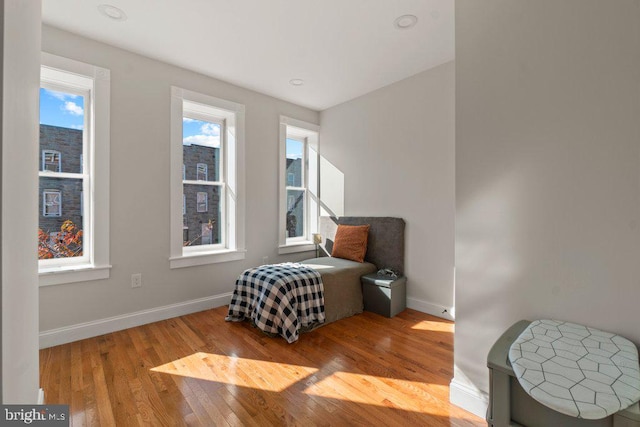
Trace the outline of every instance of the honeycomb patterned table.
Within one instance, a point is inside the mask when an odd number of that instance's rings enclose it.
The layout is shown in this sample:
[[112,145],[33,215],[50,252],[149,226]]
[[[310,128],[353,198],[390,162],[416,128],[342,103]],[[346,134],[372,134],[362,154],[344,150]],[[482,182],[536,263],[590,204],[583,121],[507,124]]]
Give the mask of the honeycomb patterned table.
[[640,371],[637,348],[632,342],[621,336],[576,324],[552,320],[536,320],[531,323],[512,344],[509,353],[509,358],[516,376],[524,390],[536,400],[548,407],[564,414],[583,419],[600,419],[617,412],[640,400]]

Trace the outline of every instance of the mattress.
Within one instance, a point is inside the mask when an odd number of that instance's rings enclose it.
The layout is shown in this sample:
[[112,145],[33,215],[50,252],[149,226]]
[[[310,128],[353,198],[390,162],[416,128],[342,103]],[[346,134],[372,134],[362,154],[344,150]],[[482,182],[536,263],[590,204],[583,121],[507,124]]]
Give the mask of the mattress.
[[376,265],[367,262],[361,263],[339,258],[327,257],[321,257],[301,261],[301,264],[307,265],[315,269],[321,274],[324,290],[325,312],[325,324],[327,324],[352,315],[362,313],[363,309],[363,301],[361,281],[361,276],[377,271]]

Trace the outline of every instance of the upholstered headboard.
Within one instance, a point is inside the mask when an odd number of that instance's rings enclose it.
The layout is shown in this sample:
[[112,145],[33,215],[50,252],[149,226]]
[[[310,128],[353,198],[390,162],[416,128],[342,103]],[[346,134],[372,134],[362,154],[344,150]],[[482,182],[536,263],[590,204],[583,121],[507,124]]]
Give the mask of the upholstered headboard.
[[338,224],[351,225],[370,225],[367,250],[365,261],[375,264],[379,268],[390,268],[400,273],[404,273],[404,237],[405,223],[402,218],[386,217],[334,217],[322,216],[320,219],[320,233],[323,237],[323,242],[321,246],[326,254],[330,255],[332,251],[334,239]]

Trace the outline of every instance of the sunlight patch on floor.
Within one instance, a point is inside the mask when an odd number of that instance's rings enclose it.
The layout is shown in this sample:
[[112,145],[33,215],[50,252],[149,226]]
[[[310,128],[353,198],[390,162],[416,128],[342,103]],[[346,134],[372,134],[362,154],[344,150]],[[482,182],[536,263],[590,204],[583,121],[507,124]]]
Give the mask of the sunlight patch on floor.
[[453,333],[454,325],[450,323],[437,321],[428,321],[424,320],[412,326],[411,329],[427,331],[446,332]]
[[303,393],[326,398],[338,399],[363,404],[381,406],[409,411],[448,416],[448,412],[438,413],[437,397],[448,396],[449,390],[448,386],[375,376],[343,372],[336,372],[317,383],[310,385]]
[[237,386],[276,392],[280,392],[301,380],[317,372],[316,368],[265,361],[198,352],[191,355],[151,369],[151,371],[216,382]]

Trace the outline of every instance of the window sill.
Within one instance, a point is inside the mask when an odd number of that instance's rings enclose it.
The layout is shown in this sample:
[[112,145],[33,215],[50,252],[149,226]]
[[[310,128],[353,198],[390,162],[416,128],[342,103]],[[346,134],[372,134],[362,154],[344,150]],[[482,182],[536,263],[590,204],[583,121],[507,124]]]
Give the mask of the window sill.
[[202,265],[217,263],[235,261],[245,259],[245,250],[220,250],[222,251],[196,253],[169,258],[171,269],[188,267]]
[[39,286],[46,286],[64,284],[96,280],[106,279],[110,277],[110,273],[111,265],[101,266],[95,266],[87,265],[85,266],[75,266],[52,268],[44,269],[39,271]]
[[303,242],[298,242],[286,245],[280,246],[279,245],[278,252],[280,255],[285,254],[296,253],[301,252],[316,251],[316,246],[313,242],[307,241],[301,241]]

